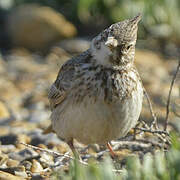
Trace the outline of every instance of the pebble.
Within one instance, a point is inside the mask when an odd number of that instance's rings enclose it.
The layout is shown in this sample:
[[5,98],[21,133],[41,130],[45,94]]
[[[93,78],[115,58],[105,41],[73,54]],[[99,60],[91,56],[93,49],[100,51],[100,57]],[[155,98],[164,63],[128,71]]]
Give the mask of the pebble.
[[16,143],[17,139],[17,135],[15,134],[7,134],[9,135],[0,136],[0,141],[2,145],[11,145]]
[[[25,134],[19,134],[17,140],[18,138],[18,142],[20,142],[24,143],[29,144],[31,140],[31,138]],[[19,143],[15,146],[19,149],[24,149],[25,146]]]
[[11,159],[8,159],[6,163],[7,166],[10,167],[15,167],[19,165],[19,161]]
[[49,180],[47,179],[46,179],[43,177],[42,176],[40,173],[35,173],[31,175],[33,176],[32,177],[31,180]]
[[52,155],[45,153],[41,153],[41,156],[39,160],[40,161],[42,166],[44,167],[42,168],[46,168],[53,165],[54,163],[54,159]]
[[34,173],[38,173],[42,171],[43,171],[43,167],[41,165],[37,160],[33,159],[32,163],[31,172]]
[[3,119],[5,119],[10,118],[10,114],[7,108],[3,102],[1,100],[0,103],[0,120]]
[[26,161],[22,161],[21,164],[22,165],[25,167],[26,171],[30,171],[32,166],[32,163],[30,161],[24,160]]
[[2,125],[4,126],[0,125],[0,136],[2,136],[6,135],[10,133],[10,129],[9,125]]
[[5,154],[0,154],[0,166],[2,166],[7,162],[8,158],[9,157]]
[[33,150],[31,149],[26,149],[28,148],[24,149],[18,152],[11,152],[9,155],[10,158],[15,160],[24,161],[26,159],[32,158],[31,159],[39,157],[39,154]]
[[0,171],[0,180],[23,180],[24,178],[16,176],[6,172]]
[[63,142],[58,138],[57,137],[54,133],[52,133],[45,135],[42,134],[42,130],[37,129],[35,130],[34,131],[29,133],[28,135],[31,136],[31,142],[30,142],[31,144],[36,146],[40,144],[43,144],[48,145],[49,143],[60,144]]
[[10,145],[0,145],[0,150],[5,153],[6,153],[6,154],[11,152],[15,150],[17,148],[13,145],[9,144]]
[[25,167],[23,166],[19,166],[19,169],[15,171],[15,175],[23,177],[23,178],[27,178],[28,177],[26,172],[25,171]]
[[35,111],[30,115],[29,120],[29,122],[36,123],[42,122],[47,119],[49,119],[50,114],[46,112],[43,111],[45,110],[37,110],[39,111]]

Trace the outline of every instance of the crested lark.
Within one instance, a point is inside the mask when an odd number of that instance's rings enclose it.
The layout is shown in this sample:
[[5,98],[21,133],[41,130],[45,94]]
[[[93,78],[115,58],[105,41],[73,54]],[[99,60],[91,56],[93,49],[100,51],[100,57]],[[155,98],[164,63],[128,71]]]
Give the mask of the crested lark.
[[[139,75],[134,65],[135,47],[137,36],[138,23],[142,17],[139,15],[133,18],[111,25],[92,40],[90,49],[89,49],[78,56],[71,59],[62,66],[55,82],[51,87],[49,94],[49,98],[52,111],[51,120],[52,118],[52,129],[58,136],[66,141],[73,150],[73,138],[85,144],[97,143],[101,144],[108,143],[109,141],[117,139],[126,135],[130,129],[135,126],[141,112],[143,95],[143,89]],[[107,144],[110,149],[111,149],[109,144]]]

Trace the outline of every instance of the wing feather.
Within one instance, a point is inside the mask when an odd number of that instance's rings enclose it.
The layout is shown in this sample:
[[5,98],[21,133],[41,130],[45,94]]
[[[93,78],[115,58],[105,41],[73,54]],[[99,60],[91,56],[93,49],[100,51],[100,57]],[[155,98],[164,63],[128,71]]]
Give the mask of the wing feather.
[[64,64],[61,68],[59,72],[56,80],[51,87],[49,92],[48,97],[50,102],[50,106],[52,110],[60,104],[65,100],[69,92],[72,88],[76,82],[75,79],[76,74],[78,74],[76,71],[76,67],[80,65],[83,61],[83,63],[89,61],[91,56],[90,51],[88,50],[76,57],[71,59]]
[[57,88],[55,84],[53,84],[50,89],[48,96],[50,102],[50,106],[52,110],[53,109],[64,100],[66,96],[66,92],[65,91],[61,91]]

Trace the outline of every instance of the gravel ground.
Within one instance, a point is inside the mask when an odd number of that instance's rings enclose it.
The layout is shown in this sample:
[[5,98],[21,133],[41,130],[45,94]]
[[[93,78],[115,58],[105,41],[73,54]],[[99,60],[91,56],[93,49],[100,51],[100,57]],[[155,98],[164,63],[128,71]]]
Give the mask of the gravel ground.
[[[72,153],[66,143],[58,139],[55,134],[42,135],[42,131],[50,124],[50,110],[47,96],[49,88],[55,79],[58,72],[59,68],[65,61],[71,57],[70,51],[62,49],[58,46],[53,48],[45,58],[31,53],[24,49],[16,49],[12,50],[5,56],[0,56],[0,179],[14,180],[25,179],[49,179],[54,170],[62,170],[67,171],[71,160]],[[154,52],[137,50],[136,57],[136,63],[146,89],[152,99],[154,110],[158,115],[158,119],[161,127],[164,123],[165,109],[170,84],[172,77],[177,65],[177,59],[164,60],[161,55],[154,54]],[[137,140],[133,140],[133,130],[128,136],[122,140],[116,141],[112,141],[112,145],[116,151],[117,159],[115,161],[123,166],[124,159],[128,156],[133,154],[142,157],[145,153],[155,151],[161,148],[167,148],[167,146],[161,147],[162,138],[148,132],[137,134]],[[87,163],[89,158],[95,158],[97,162],[102,160],[108,153],[105,146],[97,145],[90,145],[88,146],[75,142],[75,145],[81,155],[83,162]],[[172,92],[171,109],[176,113],[170,113],[171,126],[169,126],[169,129],[180,127],[178,123],[179,118],[174,114],[179,113],[177,107],[178,103],[180,78],[179,74],[177,80]],[[147,122],[153,121],[146,101],[145,99],[140,120]],[[41,149],[47,149],[58,153],[47,152]],[[32,145],[36,147],[30,147],[25,144]],[[60,156],[65,153],[67,156]],[[147,141],[139,141],[142,139]]]

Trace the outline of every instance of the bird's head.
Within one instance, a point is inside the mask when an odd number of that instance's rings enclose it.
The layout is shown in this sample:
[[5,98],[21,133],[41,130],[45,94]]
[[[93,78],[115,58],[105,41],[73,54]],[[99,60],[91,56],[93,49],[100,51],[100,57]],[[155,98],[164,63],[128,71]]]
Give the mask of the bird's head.
[[141,19],[141,15],[140,14],[135,17],[131,19],[126,20],[113,24],[108,28],[106,29],[93,39],[91,45],[91,49],[90,47],[93,56],[99,64],[110,66],[115,65],[125,65],[129,63],[133,62],[135,53],[135,46],[137,37],[138,23]]

